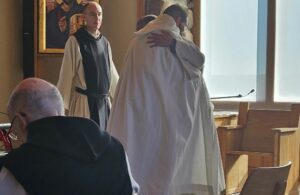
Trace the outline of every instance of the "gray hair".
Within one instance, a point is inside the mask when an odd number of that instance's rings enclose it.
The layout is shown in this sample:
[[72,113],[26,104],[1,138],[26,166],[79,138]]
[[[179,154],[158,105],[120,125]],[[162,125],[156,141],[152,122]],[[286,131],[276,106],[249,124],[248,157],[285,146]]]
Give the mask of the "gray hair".
[[[21,111],[31,116],[32,119],[37,119],[49,116],[64,115],[64,110],[62,97],[57,88],[53,85],[47,82],[40,79],[32,79],[34,84],[29,87],[17,87],[10,96],[7,109],[9,113],[13,113]],[[44,85],[38,86],[38,83],[42,83],[43,81]]]
[[181,17],[182,21],[182,22],[186,23],[187,21],[187,12],[188,12],[187,8],[184,7],[178,4],[174,4],[168,7],[164,10],[163,14],[166,14],[172,16],[174,19],[178,17]]
[[154,20],[158,17],[156,15],[150,14],[148,15],[146,15],[137,21],[136,25],[136,29],[137,31],[141,29],[145,26],[150,22],[153,20]]

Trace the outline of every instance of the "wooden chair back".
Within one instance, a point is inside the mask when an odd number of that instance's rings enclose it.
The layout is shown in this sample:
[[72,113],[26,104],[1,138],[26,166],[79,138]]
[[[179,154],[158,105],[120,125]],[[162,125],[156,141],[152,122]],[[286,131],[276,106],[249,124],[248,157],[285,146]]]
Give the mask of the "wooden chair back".
[[241,150],[244,151],[258,152],[273,153],[274,151],[274,133],[271,129],[278,127],[290,127],[290,121],[291,111],[281,110],[253,110],[249,109],[247,115],[247,120],[246,125],[243,132],[241,146]]
[[284,195],[285,191],[290,168],[291,166],[291,162],[286,163],[288,164],[282,166],[276,167],[262,167],[254,169],[249,176],[246,181],[244,185],[240,194],[241,195]]

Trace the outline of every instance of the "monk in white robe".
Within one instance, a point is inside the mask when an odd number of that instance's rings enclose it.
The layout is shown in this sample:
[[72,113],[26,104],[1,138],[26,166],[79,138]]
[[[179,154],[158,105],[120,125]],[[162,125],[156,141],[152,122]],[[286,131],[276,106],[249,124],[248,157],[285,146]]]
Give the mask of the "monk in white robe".
[[185,21],[183,16],[177,14],[185,11],[180,5],[171,5],[163,14],[136,33],[129,47],[125,61],[125,65],[120,77],[116,92],[108,125],[108,129],[111,134],[119,139],[124,146],[129,158],[133,175],[139,184],[142,195],[177,195],[182,194],[205,195],[219,195],[225,188],[224,178],[217,134],[214,124],[213,115],[210,99],[201,71],[203,67],[204,57],[197,46],[182,39],[180,33]]
[[110,45],[107,39],[99,32],[102,22],[102,8],[97,2],[89,2],[86,6],[83,13],[86,22],[86,26],[78,30],[74,35],[70,36],[66,44],[59,78],[57,86],[64,100],[64,106],[69,116],[78,116],[92,119],[99,125],[102,130],[106,130],[107,123],[111,104],[109,98],[113,96],[119,77],[112,59],[112,54]]

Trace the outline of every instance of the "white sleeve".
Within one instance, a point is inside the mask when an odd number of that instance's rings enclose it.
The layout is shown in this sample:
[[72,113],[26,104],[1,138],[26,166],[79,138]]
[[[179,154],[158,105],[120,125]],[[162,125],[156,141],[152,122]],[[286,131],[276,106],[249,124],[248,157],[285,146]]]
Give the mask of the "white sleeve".
[[110,92],[110,97],[112,97],[113,98],[115,93],[116,87],[119,79],[119,75],[115,67],[115,65],[112,58],[112,53],[110,44],[108,42],[108,50],[109,54],[108,52],[110,63],[111,79],[110,91],[109,94]]
[[193,78],[194,75],[199,76],[200,73],[201,75],[204,66],[204,62],[205,58],[203,54],[201,52],[198,46],[191,42],[183,40],[180,40],[176,39],[176,43],[175,50],[177,55],[181,61],[184,67],[189,73]]
[[9,170],[4,167],[2,167],[0,174],[0,194],[14,195],[28,195],[22,186],[16,179]]
[[139,185],[133,177],[132,175],[130,166],[127,154],[126,155],[126,151],[125,153],[127,166],[128,171],[131,182],[132,187],[133,191],[133,195],[137,195],[139,193],[140,189]]
[[81,56],[80,52],[80,48],[75,37],[74,36],[70,36],[67,42],[65,47],[64,54],[60,71],[58,83],[57,82],[57,87],[59,90],[63,98],[64,104],[65,109],[69,110],[70,101],[73,84],[74,75],[75,75],[77,68],[78,60]]

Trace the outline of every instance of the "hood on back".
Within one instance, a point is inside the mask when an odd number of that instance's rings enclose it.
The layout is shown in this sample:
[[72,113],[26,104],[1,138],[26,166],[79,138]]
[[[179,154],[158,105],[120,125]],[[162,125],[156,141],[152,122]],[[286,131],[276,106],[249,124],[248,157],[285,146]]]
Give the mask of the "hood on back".
[[59,152],[75,158],[79,159],[83,161],[93,161],[97,159],[104,151],[111,141],[111,138],[109,134],[103,131],[101,131],[97,124],[91,120],[85,118],[75,117],[53,116],[55,117],[49,117],[37,120],[31,123],[27,126],[28,134],[28,138],[27,140],[28,144],[32,144],[40,146],[56,152]]

